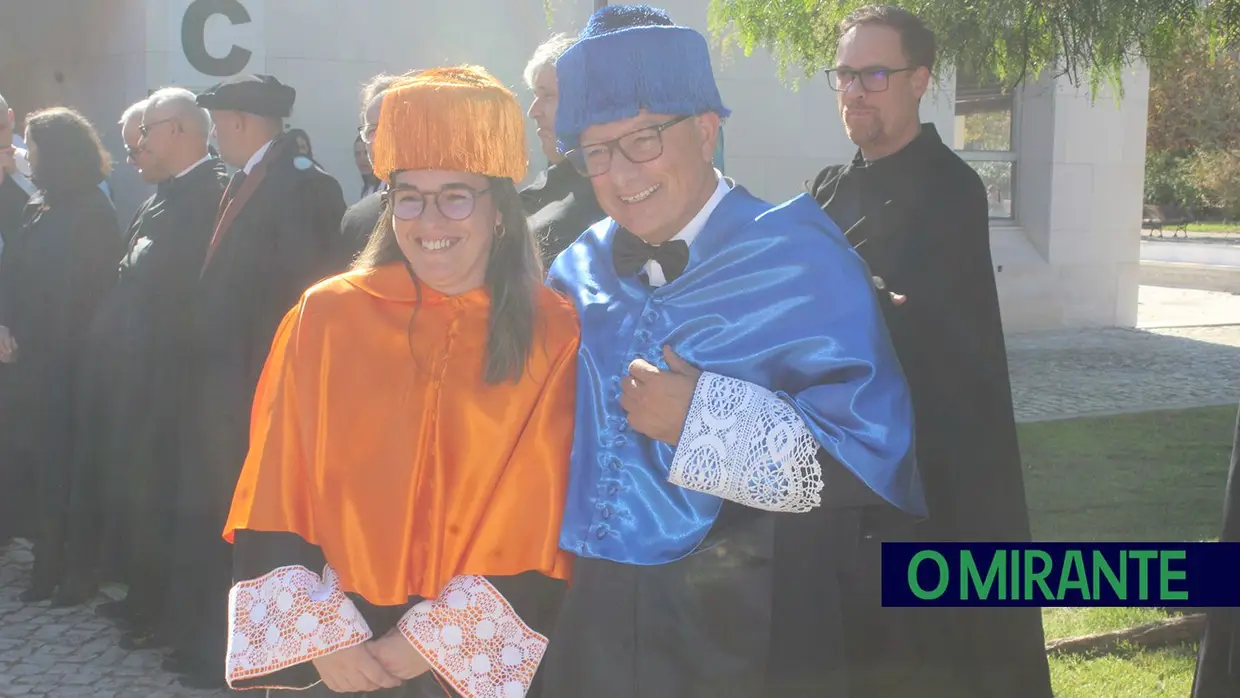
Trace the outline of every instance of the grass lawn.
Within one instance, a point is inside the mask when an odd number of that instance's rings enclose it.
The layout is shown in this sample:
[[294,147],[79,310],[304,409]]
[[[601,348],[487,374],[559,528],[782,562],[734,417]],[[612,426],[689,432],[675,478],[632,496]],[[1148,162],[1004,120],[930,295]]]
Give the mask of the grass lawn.
[[[1027,493],[1035,537],[1042,540],[1173,541],[1214,539],[1220,524],[1222,498],[1236,417],[1235,406],[1022,424],[1020,430]],[[1144,698],[1188,695],[1195,663],[1195,645],[1155,651],[1128,651],[1100,657],[1053,656],[1051,665],[1057,698]],[[1155,609],[1045,609],[1044,626],[1048,640],[1119,629],[1162,618],[1164,614]]]
[[1191,223],[1187,226],[1187,230],[1191,233],[1231,233],[1240,234],[1240,221],[1199,221]]

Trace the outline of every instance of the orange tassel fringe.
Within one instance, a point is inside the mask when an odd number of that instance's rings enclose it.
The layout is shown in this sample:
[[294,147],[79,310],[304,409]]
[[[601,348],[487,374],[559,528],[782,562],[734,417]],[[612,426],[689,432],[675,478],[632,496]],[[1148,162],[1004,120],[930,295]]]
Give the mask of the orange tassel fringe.
[[374,148],[374,174],[386,182],[395,171],[425,169],[461,171],[522,181],[526,175],[528,165],[523,114],[514,94],[481,66],[461,66],[430,69],[396,83],[384,96]]

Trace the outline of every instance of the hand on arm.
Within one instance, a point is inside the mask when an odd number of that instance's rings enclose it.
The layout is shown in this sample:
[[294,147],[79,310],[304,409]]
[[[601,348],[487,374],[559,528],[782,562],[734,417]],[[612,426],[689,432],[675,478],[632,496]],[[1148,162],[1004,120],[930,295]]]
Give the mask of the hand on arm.
[[822,468],[816,457],[819,446],[796,410],[772,391],[752,383],[692,368],[670,349],[664,349],[670,370],[664,373],[635,361],[625,391],[632,391],[629,423],[639,432],[676,446],[668,476],[669,483],[758,509],[789,513],[803,513],[821,505]]
[[701,372],[683,359],[670,348],[664,346],[664,356],[669,368],[662,370],[641,359],[634,360],[629,367],[629,373],[623,380],[620,404],[626,412],[629,425],[636,431],[648,437],[675,446],[680,438]]

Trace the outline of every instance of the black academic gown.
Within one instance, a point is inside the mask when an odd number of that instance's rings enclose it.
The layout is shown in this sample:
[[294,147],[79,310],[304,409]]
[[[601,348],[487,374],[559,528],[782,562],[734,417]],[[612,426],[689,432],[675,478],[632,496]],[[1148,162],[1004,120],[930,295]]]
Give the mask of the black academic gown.
[[529,226],[539,246],[544,268],[548,267],[562,251],[592,225],[607,217],[598,204],[589,180],[580,175],[569,163],[563,161],[552,165],[532,183],[520,192],[523,207],[528,218]]
[[[1206,627],[1200,644],[1197,664],[1192,691],[1192,698],[1240,698],[1240,608],[1218,608],[1208,610]],[[1240,542],[1240,472],[1240,416],[1238,416],[1236,431],[1225,493],[1223,511],[1223,523],[1220,542]]]
[[378,225],[384,206],[382,189],[369,194],[347,209],[341,222],[341,231],[342,241],[349,251],[349,258],[354,259],[365,247],[372,233]]
[[[21,513],[11,506],[7,492],[16,492],[18,486],[16,469],[12,464],[13,457],[5,446],[8,441],[4,439],[6,424],[5,410],[6,402],[0,398],[0,546],[4,545],[20,528]],[[22,213],[30,196],[12,178],[5,175],[0,183],[0,269],[3,263],[4,245],[16,239],[22,224]],[[8,364],[0,364],[0,386],[4,385],[5,375],[10,369]]]
[[83,359],[77,396],[78,422],[74,443],[75,478],[72,492],[69,578],[78,584],[90,577],[103,557],[101,580],[128,583],[127,610],[149,623],[157,617],[168,568],[169,534],[174,521],[177,419],[187,343],[184,318],[212,231],[226,180],[222,161],[210,158],[180,177],[160,183],[157,192],[140,207],[128,231],[126,252],[120,263],[118,281],[95,315],[86,338],[87,355]]
[[0,183],[0,238],[7,240],[18,232],[22,223],[22,213],[30,195],[10,177],[6,175]]
[[[839,528],[857,531],[851,541],[837,540],[834,551],[842,583],[851,672],[856,682],[852,698],[935,698],[1050,698],[1052,694],[1039,609],[879,609],[879,544],[883,540],[963,541],[1027,541],[1031,539],[1000,313],[990,249],[987,198],[979,176],[942,142],[933,125],[923,124],[920,135],[900,152],[868,164],[858,155],[850,165],[825,168],[809,186],[812,194],[848,236],[876,278],[892,339],[910,386],[916,417],[917,457],[930,516],[916,523],[880,503],[845,513]],[[907,300],[897,307],[887,292],[903,295]]]
[[340,184],[306,157],[300,157],[290,140],[280,137],[237,190],[230,187],[221,206],[222,217],[234,216],[228,226],[217,225],[190,307],[185,374],[188,378],[181,418],[176,533],[168,623],[170,636],[182,659],[179,668],[197,676],[222,682],[226,639],[227,597],[231,583],[232,549],[221,537],[237,479],[247,451],[250,410],[256,385],[280,320],[309,286],[343,270],[349,261],[341,252],[340,221],[346,208]]
[[19,346],[18,360],[0,372],[0,411],[5,417],[0,443],[5,454],[1,466],[7,471],[0,485],[0,510],[27,514],[17,526],[36,538],[33,586],[49,592],[63,573],[74,425],[74,394],[85,330],[99,303],[115,281],[117,260],[121,257],[120,235],[111,201],[94,183],[84,183],[66,191],[37,191],[25,205],[20,229],[8,237],[0,264],[0,325],[8,327]]

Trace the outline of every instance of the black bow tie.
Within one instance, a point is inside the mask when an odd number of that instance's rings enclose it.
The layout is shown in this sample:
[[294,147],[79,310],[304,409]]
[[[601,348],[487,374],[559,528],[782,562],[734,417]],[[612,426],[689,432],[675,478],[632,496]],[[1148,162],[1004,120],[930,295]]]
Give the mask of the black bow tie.
[[613,263],[618,276],[627,276],[637,273],[650,260],[658,262],[667,281],[671,282],[683,273],[689,258],[688,244],[681,240],[673,240],[657,246],[647,243],[625,228],[618,226],[613,243]]

